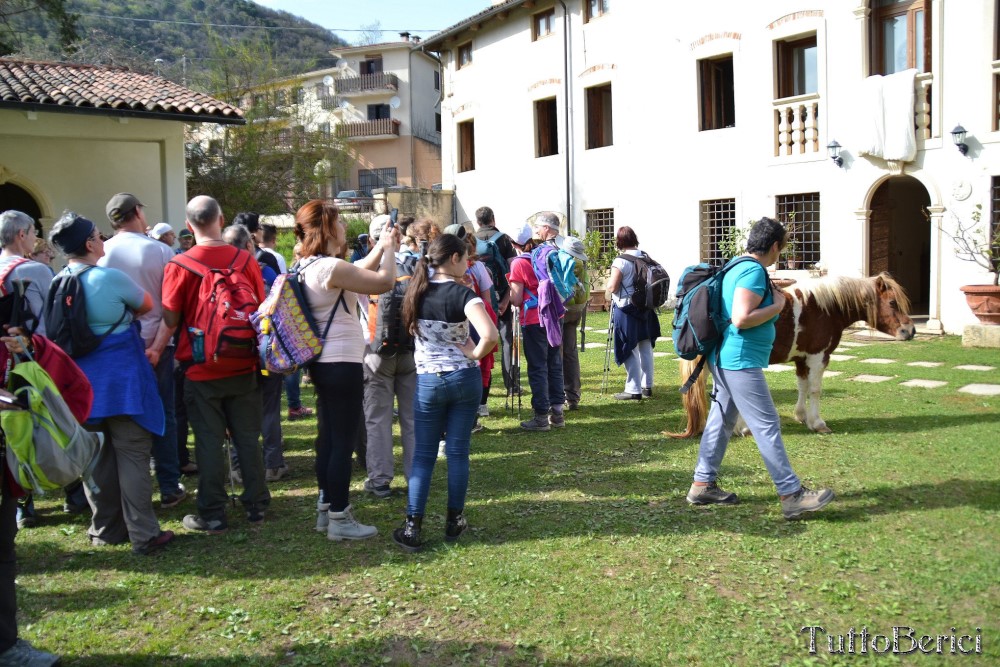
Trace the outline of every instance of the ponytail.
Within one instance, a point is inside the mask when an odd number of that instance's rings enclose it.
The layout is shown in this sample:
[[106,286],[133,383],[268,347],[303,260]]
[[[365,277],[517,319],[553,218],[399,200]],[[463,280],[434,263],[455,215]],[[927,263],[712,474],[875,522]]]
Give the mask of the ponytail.
[[417,325],[418,316],[424,297],[429,285],[429,268],[438,268],[450,259],[454,254],[467,255],[468,250],[465,242],[450,234],[444,234],[435,239],[428,245],[426,240],[420,241],[420,258],[414,270],[414,275],[410,280],[404,297],[402,311],[402,319],[404,327],[415,336],[418,336]]

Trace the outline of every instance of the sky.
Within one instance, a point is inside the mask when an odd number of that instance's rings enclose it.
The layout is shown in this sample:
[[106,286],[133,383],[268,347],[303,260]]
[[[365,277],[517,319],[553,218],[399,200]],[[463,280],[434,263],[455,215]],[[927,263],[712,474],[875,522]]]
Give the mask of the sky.
[[256,0],[257,4],[295,14],[332,31],[350,44],[358,43],[362,27],[378,22],[382,31],[382,41],[398,41],[400,32],[407,31],[413,34],[426,38],[471,16],[491,6],[491,0],[426,0],[419,2],[412,0]]

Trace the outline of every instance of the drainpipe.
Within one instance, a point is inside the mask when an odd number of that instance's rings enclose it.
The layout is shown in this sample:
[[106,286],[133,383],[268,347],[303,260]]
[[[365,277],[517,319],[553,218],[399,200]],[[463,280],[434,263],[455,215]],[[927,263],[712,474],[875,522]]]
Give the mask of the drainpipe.
[[[408,71],[407,76],[409,117],[410,131],[410,144],[409,151],[410,155],[411,177],[411,187],[417,188],[417,179],[415,159],[415,144],[413,120],[414,115],[413,102],[413,59],[414,49],[408,49]],[[405,33],[408,38],[410,33]],[[400,33],[402,37],[404,33]]]
[[571,104],[569,70],[570,48],[570,21],[566,5],[563,0],[558,0],[563,10],[564,45],[563,63],[564,75],[564,101],[566,145],[565,156],[565,183],[567,231],[571,230],[573,226],[572,207],[571,172],[571,145],[573,133],[571,123]]

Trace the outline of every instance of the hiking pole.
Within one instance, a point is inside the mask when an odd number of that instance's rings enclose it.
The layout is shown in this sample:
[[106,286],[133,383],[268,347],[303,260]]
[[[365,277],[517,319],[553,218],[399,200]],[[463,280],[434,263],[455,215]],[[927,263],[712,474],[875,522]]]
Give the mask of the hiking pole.
[[607,386],[610,369],[611,359],[614,337],[614,305],[612,305],[609,316],[608,334],[607,339],[605,353],[605,359],[601,389],[602,396],[605,394]]
[[516,393],[517,413],[519,420],[521,416],[521,384],[520,359],[521,335],[519,310],[515,308],[513,312],[512,324],[513,330],[512,350],[511,359],[511,368],[513,379],[512,385],[511,408],[512,410],[515,399],[513,395]]
[[231,437],[227,429],[224,439],[225,454],[229,464],[230,498],[234,508],[237,506],[238,494],[237,496],[235,485],[234,470],[231,447]]

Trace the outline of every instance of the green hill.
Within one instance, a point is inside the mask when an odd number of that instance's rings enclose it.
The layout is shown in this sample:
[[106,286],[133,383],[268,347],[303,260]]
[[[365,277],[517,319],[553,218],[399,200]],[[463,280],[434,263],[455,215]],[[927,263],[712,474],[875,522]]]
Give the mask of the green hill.
[[278,75],[331,66],[336,63],[329,50],[347,43],[321,26],[283,11],[275,11],[246,0],[65,0],[66,9],[77,16],[76,27],[78,37],[68,49],[60,45],[58,24],[40,11],[14,12],[20,6],[36,4],[30,0],[0,0],[0,18],[5,19],[9,28],[0,41],[12,53],[26,58],[124,66],[139,71],[156,73],[178,82],[195,82],[211,65],[213,40],[249,40],[263,52],[269,50]]

